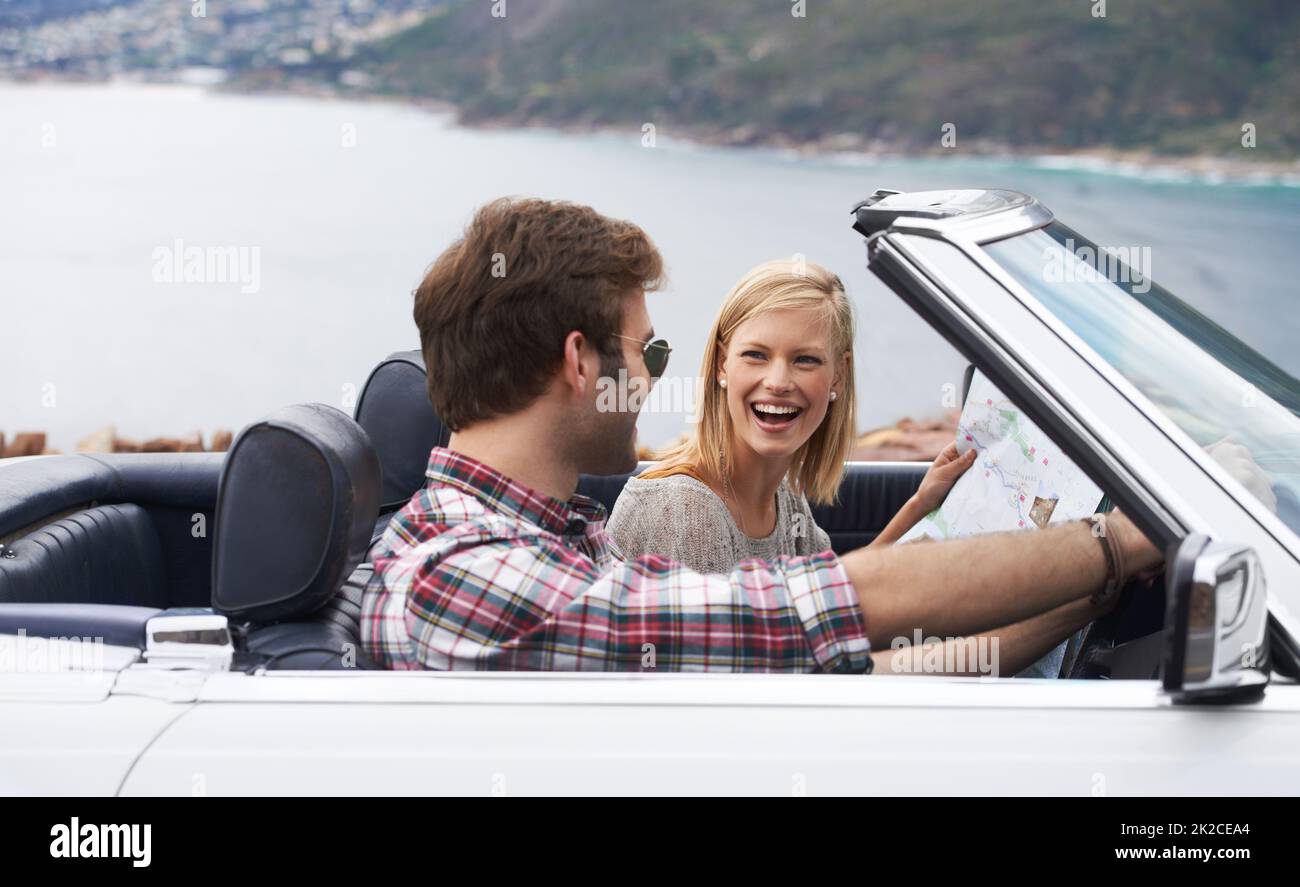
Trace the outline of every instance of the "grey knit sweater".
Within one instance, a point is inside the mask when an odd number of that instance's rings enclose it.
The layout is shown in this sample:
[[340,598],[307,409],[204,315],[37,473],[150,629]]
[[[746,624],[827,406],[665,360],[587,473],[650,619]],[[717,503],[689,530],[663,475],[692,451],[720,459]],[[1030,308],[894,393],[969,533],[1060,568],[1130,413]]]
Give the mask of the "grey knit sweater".
[[782,556],[808,555],[830,549],[830,538],[814,523],[807,500],[782,483],[776,495],[777,517],[775,529],[769,536],[757,540],[744,534],[736,524],[724,502],[705,484],[684,474],[649,480],[629,478],[609,518],[607,530],[624,556],[629,559],[642,554],[660,554],[673,559],[697,571],[707,573],[728,573],[742,560],[755,557],[770,561]]

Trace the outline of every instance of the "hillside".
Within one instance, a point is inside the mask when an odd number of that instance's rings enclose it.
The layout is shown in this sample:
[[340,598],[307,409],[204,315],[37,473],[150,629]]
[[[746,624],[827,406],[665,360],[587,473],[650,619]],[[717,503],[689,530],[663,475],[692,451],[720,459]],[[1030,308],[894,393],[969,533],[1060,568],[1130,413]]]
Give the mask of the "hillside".
[[[954,123],[960,145],[1019,148],[1149,150],[1166,154],[1214,154],[1288,160],[1300,156],[1300,4],[1289,0],[1182,0],[1176,2],[1108,2],[1106,18],[1093,18],[1091,0],[807,0],[807,17],[794,18],[788,0],[612,2],[605,0],[508,0],[506,18],[492,18],[488,0],[449,3],[442,13],[335,66],[366,70],[380,92],[451,101],[468,122],[575,126],[642,125],[733,143],[817,142],[838,146],[938,150],[942,124]],[[1251,153],[1241,149],[1241,125],[1255,123],[1259,147]]]

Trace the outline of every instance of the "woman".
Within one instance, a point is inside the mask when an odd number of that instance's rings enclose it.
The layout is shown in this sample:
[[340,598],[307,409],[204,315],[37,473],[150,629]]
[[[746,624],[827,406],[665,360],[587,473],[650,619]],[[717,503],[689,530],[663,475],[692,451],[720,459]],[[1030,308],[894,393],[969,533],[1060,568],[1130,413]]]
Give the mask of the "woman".
[[[742,559],[803,555],[830,549],[829,537],[813,521],[808,500],[821,504],[834,502],[854,435],[855,399],[852,366],[854,325],[851,305],[837,276],[812,263],[777,260],[755,267],[729,292],[711,329],[700,373],[705,382],[697,426],[689,438],[662,455],[660,463],[627,483],[609,519],[608,531],[626,557],[659,553],[705,573],[729,572]],[[959,458],[952,444],[932,463],[919,488],[872,544],[891,544],[927,513],[939,505],[957,478],[974,460],[974,450]]]

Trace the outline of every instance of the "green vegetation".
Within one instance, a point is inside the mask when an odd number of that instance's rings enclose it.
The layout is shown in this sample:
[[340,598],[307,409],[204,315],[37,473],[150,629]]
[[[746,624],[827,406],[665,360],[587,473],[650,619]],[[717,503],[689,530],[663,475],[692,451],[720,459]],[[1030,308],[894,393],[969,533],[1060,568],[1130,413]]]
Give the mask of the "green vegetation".
[[[468,121],[567,126],[642,125],[737,143],[811,142],[918,150],[938,149],[942,124],[955,123],[960,145],[1019,148],[1149,150],[1169,154],[1217,154],[1291,160],[1300,154],[1300,4],[1291,0],[1107,0],[1106,18],[1093,17],[1094,0],[806,0],[806,18],[792,17],[790,0],[507,0],[507,17],[492,18],[490,0],[459,0],[423,24],[370,47],[348,65],[371,71],[383,92],[451,101]],[[1241,151],[1242,124],[1256,125],[1257,150]]]

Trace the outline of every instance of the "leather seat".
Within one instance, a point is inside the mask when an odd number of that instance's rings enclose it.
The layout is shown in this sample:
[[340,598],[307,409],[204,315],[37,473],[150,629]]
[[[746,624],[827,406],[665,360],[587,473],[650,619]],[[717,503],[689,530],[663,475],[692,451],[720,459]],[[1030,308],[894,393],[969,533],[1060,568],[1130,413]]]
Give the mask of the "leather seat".
[[81,454],[43,457],[7,465],[0,472],[0,537],[8,541],[0,552],[0,633],[47,637],[102,637],[106,643],[144,648],[145,622],[163,608],[192,606],[208,602],[209,538],[192,533],[194,515],[208,513],[215,502],[217,480],[224,454]]
[[841,483],[836,504],[828,506],[812,506],[811,510],[815,523],[829,534],[834,552],[841,554],[869,544],[888,523],[907,500],[915,493],[929,465],[923,462],[894,462],[890,463],[850,463]]
[[146,627],[149,619],[164,612],[158,608],[123,605],[51,603],[6,603],[0,607],[0,635],[17,635],[21,633],[37,638],[94,638],[108,645],[132,647],[143,651],[146,644]]
[[346,578],[334,596],[319,610],[301,620],[274,623],[257,627],[247,635],[248,651],[268,657],[268,669],[335,670],[346,668],[373,669],[379,668],[365,652],[360,642],[361,597],[373,569],[370,564],[361,564]]
[[383,477],[381,512],[387,513],[402,507],[423,484],[430,451],[436,446],[445,446],[451,434],[438,416],[429,400],[426,384],[427,376],[423,355],[418,351],[394,352],[373,370],[364,385],[355,410],[355,420],[367,433],[382,465]]
[[287,407],[243,430],[232,445],[220,480],[215,519],[212,591],[212,609],[245,626],[248,651],[266,656],[268,668],[334,669],[374,667],[361,648],[359,636],[360,596],[369,573],[365,569],[354,573],[367,551],[380,500],[382,480],[378,458],[364,430],[346,415],[321,403]]
[[158,534],[146,510],[130,502],[89,507],[49,523],[13,541],[0,556],[0,603],[51,604],[111,604],[166,608],[168,595]]

